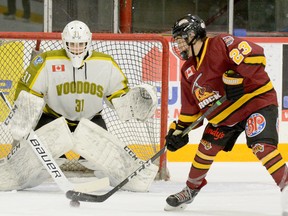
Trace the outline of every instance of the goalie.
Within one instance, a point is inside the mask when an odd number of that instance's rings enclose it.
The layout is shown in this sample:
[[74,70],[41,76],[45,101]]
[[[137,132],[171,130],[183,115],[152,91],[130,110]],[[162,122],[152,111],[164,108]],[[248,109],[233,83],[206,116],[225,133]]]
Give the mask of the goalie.
[[[71,150],[81,155],[79,162],[86,167],[95,171],[96,177],[109,177],[110,183],[113,187],[118,184],[141,165],[143,161],[137,158],[119,139],[108,132],[101,114],[103,107],[103,100],[111,107],[115,109],[121,120],[137,119],[143,121],[152,116],[158,103],[155,90],[152,86],[145,84],[130,89],[125,75],[111,56],[92,50],[91,44],[92,40],[92,35],[87,25],[80,21],[72,21],[66,25],[62,33],[63,49],[44,52],[36,56],[26,70],[17,87],[15,101],[18,107],[18,114],[13,117],[14,121],[18,121],[17,125],[31,124],[30,129],[35,129],[40,139],[49,149],[60,165],[63,163],[65,153]],[[18,190],[36,186],[45,180],[48,176],[38,160],[31,150],[29,145],[23,141],[23,137],[28,134],[30,130],[24,130],[18,127],[11,127],[13,138],[20,141],[20,148],[9,161],[9,169],[13,168],[15,181],[9,183],[10,179],[6,179],[7,184],[1,184],[0,190]],[[158,167],[152,164],[123,187],[123,189],[133,191],[148,191],[158,171]],[[40,107],[32,103],[39,99],[46,101],[44,107],[34,113],[29,113],[33,107]],[[2,166],[0,170],[8,172],[8,168]],[[33,120],[26,118],[32,116]],[[23,167],[29,160],[29,163]]]

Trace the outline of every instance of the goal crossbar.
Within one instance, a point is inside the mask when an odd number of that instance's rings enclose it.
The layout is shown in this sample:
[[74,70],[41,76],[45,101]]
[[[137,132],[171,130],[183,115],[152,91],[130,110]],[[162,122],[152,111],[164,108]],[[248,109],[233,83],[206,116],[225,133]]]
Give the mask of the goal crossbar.
[[[109,54],[113,57],[127,76],[129,84],[132,86],[143,83],[151,84],[156,86],[159,102],[158,108],[153,119],[145,123],[140,123],[134,122],[129,125],[124,124],[119,127],[131,128],[126,131],[117,132],[118,128],[114,129],[114,124],[123,124],[115,121],[114,112],[105,107],[104,117],[109,130],[117,136],[123,133],[130,137],[128,141],[125,137],[118,137],[122,140],[134,150],[139,157],[145,160],[149,158],[164,146],[166,131],[167,133],[168,105],[168,87],[169,53],[169,46],[168,42],[163,36],[155,34],[122,34],[100,33],[93,33],[92,38],[92,43],[93,49]],[[14,94],[18,81],[29,64],[31,60],[31,53],[33,49],[40,49],[44,51],[62,48],[61,33],[56,32],[52,33],[38,32],[0,32],[0,50],[3,57],[0,61],[0,66],[2,69],[0,77],[0,88],[4,92],[11,103],[13,103]],[[8,111],[1,105],[0,112],[0,145],[0,158],[5,156],[10,152],[11,135],[6,131],[2,132],[1,123]],[[158,162],[159,168],[158,179],[168,179],[167,168],[167,159],[166,154],[163,154]],[[72,152],[69,157],[74,160],[76,156]],[[139,140],[132,140],[136,135],[139,136]],[[147,151],[144,149],[148,146]]]

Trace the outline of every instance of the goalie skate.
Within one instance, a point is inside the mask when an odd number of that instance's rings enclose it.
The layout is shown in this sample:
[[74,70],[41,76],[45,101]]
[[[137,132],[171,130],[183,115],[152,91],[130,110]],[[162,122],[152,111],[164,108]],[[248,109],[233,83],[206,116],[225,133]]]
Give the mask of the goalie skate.
[[201,189],[190,189],[187,185],[183,190],[175,194],[169,196],[166,200],[167,205],[166,206],[164,209],[166,211],[177,211],[186,209],[187,205],[188,204],[192,203],[194,199],[197,195],[200,190]]

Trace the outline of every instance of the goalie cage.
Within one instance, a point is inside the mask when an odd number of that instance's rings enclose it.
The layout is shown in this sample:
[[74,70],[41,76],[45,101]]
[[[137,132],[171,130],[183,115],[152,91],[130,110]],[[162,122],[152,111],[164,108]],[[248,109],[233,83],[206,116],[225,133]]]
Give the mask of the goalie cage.
[[[93,33],[92,44],[93,49],[110,55],[114,58],[127,77],[130,87],[140,84],[146,83],[157,87],[158,106],[154,116],[144,123],[136,120],[132,120],[125,122],[121,122],[116,114],[116,112],[105,105],[103,112],[103,117],[107,125],[108,131],[115,135],[133,150],[140,159],[147,160],[163,147],[167,130],[168,108],[168,72],[169,50],[168,41],[160,35],[148,34],[97,34]],[[34,53],[39,50],[45,51],[58,49],[62,48],[61,34],[58,33],[0,32],[0,90],[4,92],[9,101],[13,104],[13,100],[18,81],[21,77],[29,64]],[[0,100],[0,159],[7,156],[11,149],[12,137],[10,133],[2,125],[9,112],[4,103]],[[83,175],[91,173],[91,171],[82,166],[78,161],[79,155],[71,151],[66,154],[68,161],[60,167],[69,176],[79,172]],[[167,167],[166,152],[154,163],[159,166],[159,171],[156,179],[169,180],[169,173]]]

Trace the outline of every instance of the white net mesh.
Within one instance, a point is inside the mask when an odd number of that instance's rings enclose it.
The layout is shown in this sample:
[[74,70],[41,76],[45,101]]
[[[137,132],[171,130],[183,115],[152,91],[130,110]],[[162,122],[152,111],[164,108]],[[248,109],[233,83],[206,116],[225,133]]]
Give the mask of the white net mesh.
[[[145,122],[134,120],[126,122],[121,122],[118,117],[115,111],[106,106],[102,113],[109,132],[114,134],[134,151],[139,158],[146,160],[155,154],[160,149],[160,145],[163,145],[163,135],[167,130],[167,122],[163,124],[163,119],[167,119],[167,105],[168,95],[166,87],[168,86],[167,81],[163,84],[163,80],[167,80],[168,72],[163,73],[163,68],[165,54],[168,46],[165,42],[147,38],[143,39],[137,39],[136,35],[127,36],[127,39],[118,40],[119,36],[110,34],[108,40],[99,40],[93,39],[92,45],[93,49],[111,55],[116,61],[127,77],[130,87],[145,83],[155,86],[157,90],[158,104],[156,114],[151,118]],[[26,35],[22,33],[21,39],[15,39],[0,35],[0,90],[4,92],[11,104],[13,104],[14,94],[18,81],[31,60],[32,49],[35,49],[37,40],[31,38],[31,34]],[[4,157],[9,153],[12,140],[11,134],[6,130],[1,127],[1,124],[10,112],[0,100],[0,159]],[[38,43],[41,39],[40,49],[44,51],[53,50],[62,48],[62,42],[60,39],[60,34],[48,39],[49,33],[42,36],[44,38],[38,37]],[[65,154],[70,161],[61,167],[67,171],[79,170],[83,170],[83,168],[77,161],[80,156],[72,152]],[[160,173],[167,173],[162,170],[166,168],[166,156],[164,155],[160,160]],[[161,174],[163,179],[167,178],[166,174]]]

